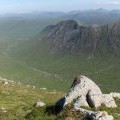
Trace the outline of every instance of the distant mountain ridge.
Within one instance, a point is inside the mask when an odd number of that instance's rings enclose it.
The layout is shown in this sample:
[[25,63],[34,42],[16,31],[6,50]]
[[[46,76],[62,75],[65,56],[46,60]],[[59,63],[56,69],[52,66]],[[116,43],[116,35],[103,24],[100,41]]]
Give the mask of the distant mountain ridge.
[[100,8],[101,9],[89,10],[77,11],[73,11],[68,14],[66,18],[69,19],[80,20],[82,22],[86,23],[88,25],[104,25],[109,23],[116,22],[120,20],[120,10],[108,10]]
[[91,26],[87,27],[78,25],[78,23],[74,20],[66,20],[68,21],[63,21],[55,25],[51,25],[46,27],[41,33],[42,39],[42,40],[47,43],[45,44],[49,47],[47,48],[51,48],[52,53],[57,53],[76,54],[87,53],[94,54],[98,53],[103,54],[110,53],[108,54],[113,54],[118,56],[120,53],[120,22],[115,23],[97,27]]
[[84,24],[89,25],[102,25],[110,23],[119,21],[120,19],[120,10],[108,10],[100,8],[101,9],[97,9],[83,10],[79,10],[68,12],[35,12],[20,14],[12,14],[0,15],[0,19],[20,19],[27,20],[25,19],[30,20],[34,20],[38,19],[36,20],[52,19],[56,19],[61,21],[62,20],[68,20],[72,19],[73,20],[77,20]]

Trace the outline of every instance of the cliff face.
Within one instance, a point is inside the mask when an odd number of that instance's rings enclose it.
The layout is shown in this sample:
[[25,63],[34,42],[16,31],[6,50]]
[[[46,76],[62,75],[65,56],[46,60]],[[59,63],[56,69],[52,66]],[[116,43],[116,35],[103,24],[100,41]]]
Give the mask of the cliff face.
[[83,26],[79,26],[77,22],[73,20],[69,20],[67,21],[63,21],[55,25],[52,25],[48,26],[41,32],[42,38],[47,44],[46,45],[52,49],[50,50],[54,53],[63,53],[63,52],[67,54],[75,54],[88,53],[93,54],[98,52],[101,53],[113,53],[116,55],[118,55],[120,50],[120,24],[119,22],[114,24],[107,25],[96,27],[91,26],[87,27]]

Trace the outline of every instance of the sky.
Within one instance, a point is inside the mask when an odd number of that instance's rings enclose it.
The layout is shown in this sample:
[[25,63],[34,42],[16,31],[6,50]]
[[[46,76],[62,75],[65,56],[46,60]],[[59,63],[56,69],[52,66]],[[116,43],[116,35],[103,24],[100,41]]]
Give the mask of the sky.
[[120,0],[0,0],[0,14],[13,13],[26,13],[36,11],[61,11],[66,12],[76,10],[94,9],[103,8],[108,9],[112,10],[110,9],[120,9]]

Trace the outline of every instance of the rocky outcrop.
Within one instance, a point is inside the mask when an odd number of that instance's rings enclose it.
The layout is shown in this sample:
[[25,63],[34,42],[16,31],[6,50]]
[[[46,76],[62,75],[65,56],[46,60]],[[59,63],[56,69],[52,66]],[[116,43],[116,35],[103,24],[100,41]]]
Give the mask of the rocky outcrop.
[[68,21],[63,21],[55,25],[52,25],[48,26],[42,31],[40,36],[42,36],[43,41],[46,42],[46,46],[49,48],[50,48],[51,53],[55,53],[74,54],[80,54],[84,53],[91,54],[104,54],[109,53],[117,55],[119,55],[120,49],[120,38],[119,34],[120,32],[119,30],[120,26],[120,22],[108,25],[100,26],[94,27],[96,26],[81,26],[74,20],[66,20]]
[[109,115],[105,112],[99,111],[95,112],[83,109],[80,107],[85,106],[90,107],[97,108],[104,104],[106,107],[115,108],[117,107],[116,103],[114,99],[115,98],[116,98],[120,99],[120,93],[117,93],[103,94],[99,87],[90,79],[85,76],[81,75],[75,78],[68,93],[62,98],[58,101],[57,101],[55,105],[57,109],[62,110],[67,104],[72,103],[74,104],[74,110],[79,110],[84,113],[86,119],[84,120],[87,120],[87,117],[89,117],[93,120],[113,120],[113,117]]
[[[107,107],[111,107],[113,108],[117,107],[117,106],[114,100],[113,96],[115,97],[113,93],[113,95],[109,94],[103,94],[99,87],[90,79],[85,76],[81,75],[82,76],[77,76],[73,82],[73,83],[69,92],[64,96],[65,100],[65,102],[63,106],[64,106],[70,103],[75,99],[76,99],[76,101],[75,105],[77,102],[78,106],[87,106],[94,107],[96,108],[101,106],[101,104],[103,104],[107,106]],[[116,96],[117,98],[117,95]]]
[[81,99],[83,104],[84,106],[84,104],[88,106],[88,105],[92,107],[100,107],[103,101],[102,102],[103,97],[102,99],[102,93],[99,87],[90,79],[86,77],[81,75],[82,76],[77,76],[73,82],[73,83],[70,90],[65,97],[66,99],[64,106],[65,105],[66,105],[72,102],[74,98],[75,99],[78,101],[76,102],[81,104]]
[[114,120],[113,116],[112,115],[108,115],[108,113],[104,111],[100,112],[102,111],[95,111],[97,112],[89,110],[88,110],[81,108],[76,109],[80,111],[84,114],[84,116],[83,120]]
[[55,53],[62,53],[64,52],[66,54],[73,54],[81,52],[86,52],[93,51],[96,43],[98,41],[99,35],[99,29],[94,28],[90,27],[79,26],[76,21],[72,20],[66,20],[68,21],[63,21],[55,25],[51,25],[45,28],[42,32],[42,39],[47,42],[48,47],[52,48],[51,51]]

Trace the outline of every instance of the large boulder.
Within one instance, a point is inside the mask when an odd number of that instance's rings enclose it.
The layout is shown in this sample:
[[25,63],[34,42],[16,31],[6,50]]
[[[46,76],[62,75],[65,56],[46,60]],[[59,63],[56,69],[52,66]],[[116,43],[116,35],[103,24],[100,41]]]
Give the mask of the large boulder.
[[99,87],[90,79],[85,76],[81,75],[79,76],[78,76],[75,78],[69,91],[65,96],[65,101],[64,106],[70,103],[74,100],[76,99],[76,101],[80,103],[81,106],[87,106],[100,107],[103,101],[102,100],[102,93]]
[[99,87],[90,79],[88,77],[81,75],[79,76],[77,76],[74,80],[69,91],[63,98],[64,98],[64,102],[61,102],[61,100],[58,101],[56,105],[60,105],[60,103],[62,107],[70,103],[74,100],[76,101],[75,105],[76,107],[76,105],[80,107],[83,106],[98,108],[99,107],[103,104],[107,106],[105,107],[110,107],[114,108],[117,107],[117,106],[113,97],[118,97],[119,99],[120,95],[119,93],[103,94]]
[[82,112],[84,116],[84,120],[113,120],[113,116],[107,114],[109,113],[102,111],[98,111],[96,112],[80,108],[83,106],[98,108],[99,107],[103,104],[107,107],[116,108],[117,106],[115,102],[114,98],[116,98],[120,99],[120,93],[117,93],[103,94],[99,87],[93,81],[87,77],[82,75],[78,76],[74,79],[74,80],[68,93],[62,98],[56,102],[55,107],[58,112],[60,112],[67,104],[72,103],[74,104],[74,110],[78,110]]

